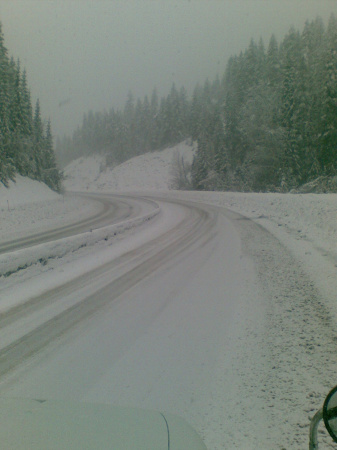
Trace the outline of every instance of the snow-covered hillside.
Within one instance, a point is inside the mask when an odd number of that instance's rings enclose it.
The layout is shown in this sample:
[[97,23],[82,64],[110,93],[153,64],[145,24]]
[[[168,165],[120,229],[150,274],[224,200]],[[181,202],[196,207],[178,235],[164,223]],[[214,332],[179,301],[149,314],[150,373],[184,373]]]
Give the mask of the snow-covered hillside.
[[75,197],[60,195],[53,191],[43,183],[24,177],[17,175],[15,182],[11,181],[8,189],[0,184],[0,243],[13,240],[25,236],[39,233],[48,229],[55,228],[73,223],[85,218],[95,213],[99,205]]
[[22,205],[43,201],[51,201],[59,198],[58,194],[54,192],[43,183],[35,181],[29,178],[18,175],[17,174],[15,182],[11,181],[9,183],[9,189],[0,184],[0,209],[2,213],[7,209],[12,209]]
[[102,192],[107,191],[112,192],[148,190],[166,190],[171,188],[172,184],[172,165],[174,158],[177,153],[187,162],[191,163],[195,149],[195,145],[191,146],[187,141],[165,150],[148,153],[133,158],[113,168],[107,167],[104,156],[96,156],[85,158],[80,158],[74,161],[67,166],[64,171],[65,180],[64,185],[67,190],[74,191],[97,191]]

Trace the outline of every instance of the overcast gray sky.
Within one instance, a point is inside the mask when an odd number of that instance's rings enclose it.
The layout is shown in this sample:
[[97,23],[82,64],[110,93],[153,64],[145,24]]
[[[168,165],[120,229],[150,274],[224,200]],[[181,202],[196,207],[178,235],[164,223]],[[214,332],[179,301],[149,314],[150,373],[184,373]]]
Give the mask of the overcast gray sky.
[[51,118],[54,135],[71,133],[82,120],[83,113],[91,109],[96,111],[113,107],[122,108],[129,89],[138,97],[142,97],[156,87],[160,96],[167,94],[173,82],[179,87],[184,85],[190,93],[197,82],[203,83],[208,76],[211,81],[217,74],[223,74],[228,58],[246,48],[251,38],[258,40],[262,37],[267,47],[272,32],[281,40],[291,26],[302,29],[306,19],[312,20],[319,14],[326,23],[332,11],[337,15],[337,0],[9,0],[0,0],[0,19],[2,23],[6,46],[10,55],[20,59],[23,67],[27,68],[28,80],[34,102],[40,97],[43,118]]

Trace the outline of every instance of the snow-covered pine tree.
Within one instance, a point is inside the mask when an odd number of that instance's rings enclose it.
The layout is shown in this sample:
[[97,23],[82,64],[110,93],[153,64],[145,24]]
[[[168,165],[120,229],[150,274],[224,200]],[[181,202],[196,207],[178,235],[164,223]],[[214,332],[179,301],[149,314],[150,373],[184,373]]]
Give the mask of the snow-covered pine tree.
[[158,96],[156,88],[154,88],[152,92],[150,104],[150,125],[149,134],[150,148],[153,152],[153,150],[157,150],[159,147],[159,124],[158,120],[159,106]]
[[[37,101],[35,110],[34,119],[31,105],[30,94],[27,85],[25,70],[21,75],[21,70],[19,60],[16,64],[13,58],[9,59],[7,50],[4,44],[4,38],[0,22],[0,183],[7,186],[10,179],[14,180],[16,173],[43,181],[43,162],[45,147],[45,139],[41,117],[39,101]],[[54,187],[59,186],[60,177],[55,165],[54,176],[54,180],[58,179],[58,183],[55,183]],[[53,159],[53,147],[48,147],[49,159]]]
[[329,175],[335,175],[337,170],[337,87],[337,20],[336,16],[332,14],[329,20],[327,32],[326,47],[324,54],[324,72],[323,85],[324,93],[322,109],[322,122],[321,143],[318,158],[323,171]]
[[60,176],[59,171],[57,167],[55,156],[53,148],[53,140],[51,128],[51,123],[50,118],[47,123],[46,134],[44,139],[43,152],[43,181],[52,189],[56,191],[60,191],[61,185],[60,180]]
[[35,106],[34,112],[33,125],[33,158],[34,164],[33,171],[34,177],[38,180],[42,180],[43,160],[43,156],[44,134],[43,125],[41,117],[40,106],[39,99],[37,99]]

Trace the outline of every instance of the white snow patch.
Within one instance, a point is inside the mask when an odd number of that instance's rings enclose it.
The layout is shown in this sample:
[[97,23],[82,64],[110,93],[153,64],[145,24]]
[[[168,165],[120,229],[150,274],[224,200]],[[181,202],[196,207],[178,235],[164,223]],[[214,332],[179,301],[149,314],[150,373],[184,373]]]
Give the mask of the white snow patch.
[[63,171],[65,179],[63,184],[67,191],[78,191],[93,190],[93,185],[98,179],[106,166],[105,157],[101,155],[96,155],[92,156],[86,157],[81,157],[71,162]]
[[16,182],[9,182],[9,189],[0,184],[0,243],[7,242],[24,237],[34,235],[46,231],[78,222],[92,216],[100,211],[102,207],[99,202],[93,201],[76,196],[59,194],[53,191],[44,184],[35,180],[17,175]]
[[191,145],[186,141],[171,148],[144,154],[133,158],[113,168],[108,167],[105,162],[105,157],[99,156],[78,159],[69,164],[64,170],[65,179],[64,184],[65,188],[70,191],[87,191],[110,192],[149,190],[165,190],[170,189],[171,181],[171,169],[173,157],[177,151],[186,162],[192,162],[196,144]]
[[16,175],[16,181],[9,181],[9,187],[7,188],[0,184],[0,209],[1,211],[15,208],[20,205],[25,205],[44,200],[56,200],[61,196],[53,191],[45,184],[29,178]]
[[180,192],[177,196],[216,205],[223,206],[240,213],[260,224],[274,235],[293,255],[305,268],[325,298],[337,324],[337,303],[336,299],[337,283],[337,194],[295,194],[253,193],[203,192]]
[[66,238],[57,239],[57,240],[10,252],[0,255],[0,276],[5,275],[5,276],[30,266],[38,262],[46,263],[48,259],[55,258],[62,258],[68,253],[74,252],[80,248],[86,246],[91,246],[100,241],[108,239],[140,225],[150,220],[160,212],[160,208],[158,207],[151,212],[136,218],[127,220],[113,225],[107,226]]

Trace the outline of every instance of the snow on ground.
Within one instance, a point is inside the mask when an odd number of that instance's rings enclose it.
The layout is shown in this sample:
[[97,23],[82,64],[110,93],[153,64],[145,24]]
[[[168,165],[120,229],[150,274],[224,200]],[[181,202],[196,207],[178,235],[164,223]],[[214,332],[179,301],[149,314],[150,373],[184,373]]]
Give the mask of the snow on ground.
[[[280,292],[287,303],[289,314],[282,323],[278,321],[277,303],[269,313],[275,336],[274,342],[277,353],[284,343],[277,341],[277,333],[288,329],[290,339],[287,345],[291,346],[296,339],[304,344],[297,347],[305,352],[310,352],[310,346],[322,347],[322,367],[329,363],[330,354],[324,354],[325,349],[332,346],[327,342],[335,337],[321,334],[316,336],[319,324],[310,321],[310,317],[303,317],[303,323],[291,323],[291,309],[298,298],[309,316],[312,312],[303,295],[303,288],[299,287],[301,282],[308,284],[308,292],[314,285],[315,295],[313,302],[321,308],[322,321],[328,316],[334,330],[337,322],[337,303],[335,296],[337,289],[337,194],[255,194],[208,192],[189,192],[169,191],[171,183],[170,168],[174,153],[177,149],[186,160],[192,156],[192,149],[185,143],[175,148],[140,156],[112,169],[104,167],[102,158],[82,158],[72,163],[65,169],[66,179],[65,186],[68,190],[98,192],[143,191],[153,195],[160,190],[164,195],[226,207],[249,218],[268,231],[280,242],[279,256],[275,255],[272,263],[280,272],[275,274],[281,286],[293,274],[287,270],[288,259],[282,249],[287,249],[298,264],[298,272],[302,278],[294,283],[297,290]],[[9,190],[0,187],[0,242],[50,226],[73,221],[80,214],[88,214],[93,208],[92,204],[74,202],[72,198],[57,195],[39,183],[20,178]],[[293,372],[286,372],[287,380],[283,380],[281,371],[279,385],[275,387],[277,395],[286,397],[292,393],[294,399],[285,399],[284,405],[300,402],[294,405],[301,414],[300,433],[307,432],[309,418],[320,405],[330,379],[321,386],[321,375],[308,380],[308,369],[302,362],[306,360],[304,356],[281,351],[277,356],[286,364],[291,364]],[[250,330],[250,340],[245,345],[245,351],[233,363],[240,365],[239,371],[244,372],[254,381],[254,374],[250,372],[250,352],[262,345],[259,330]],[[212,442],[212,433],[216,431],[218,416],[229,413],[223,404],[210,422],[210,429],[205,431],[208,442]],[[303,380],[313,388],[302,401],[297,398],[296,385]],[[271,359],[271,369],[277,371],[280,363]],[[54,223],[55,211],[59,211],[59,223]],[[223,389],[221,373],[219,374],[219,389]],[[315,341],[308,342],[307,335],[315,336]],[[272,448],[282,448],[282,439]],[[295,413],[289,409],[289,425],[292,421],[291,417]],[[286,433],[287,422],[279,429]],[[296,357],[301,357],[300,367],[296,362]],[[254,247],[254,240],[245,244]],[[282,393],[283,381],[287,390]],[[298,331],[303,324],[307,324],[302,331]],[[251,305],[252,313],[259,314]],[[289,428],[288,434],[293,434],[294,430]],[[276,407],[272,414],[277,418]],[[266,242],[266,254],[270,250]],[[331,379],[331,387],[337,382]],[[267,286],[269,280],[263,280]],[[274,314],[277,320],[271,319]]]
[[136,218],[127,220],[116,224],[110,225],[66,238],[61,238],[53,241],[6,253],[0,256],[0,275],[8,276],[23,267],[25,268],[37,263],[44,263],[51,258],[61,258],[67,254],[75,251],[84,246],[91,246],[103,240],[108,241],[109,238],[125,232],[142,224],[156,216],[160,211],[159,207],[148,213]]
[[277,194],[269,193],[261,194],[251,193],[190,192],[177,194],[186,198],[226,207],[249,217],[269,231],[304,265],[311,276],[319,286],[323,294],[330,298],[331,307],[337,324],[337,299],[335,302],[335,294],[337,290],[337,278],[336,274],[337,260],[337,194]]
[[92,202],[69,195],[61,195],[56,193],[50,189],[43,183],[17,175],[16,182],[11,181],[7,189],[0,183],[0,243],[9,241],[51,229],[77,222],[98,212],[101,207],[98,203]]
[[9,188],[6,188],[2,185],[0,185],[0,208],[1,212],[16,207],[33,203],[39,201],[50,201],[58,199],[59,195],[51,190],[44,184],[28,178],[17,175],[15,181],[9,181]]
[[118,192],[146,190],[167,190],[171,184],[171,168],[174,155],[178,152],[185,162],[192,162],[195,146],[191,146],[185,141],[171,148],[168,148],[162,151],[151,152],[131,159],[113,168],[107,167],[103,156],[96,156],[85,158],[80,158],[74,161],[67,166],[64,171],[65,178],[64,185],[67,190],[72,191],[110,191]]
[[[337,289],[337,194],[253,194],[222,192],[186,192],[170,191],[169,196],[226,207],[251,219],[275,236],[280,244],[278,253],[273,253],[274,244],[262,241],[267,258],[261,263],[259,277],[269,294],[271,303],[268,311],[255,312],[256,305],[250,305],[252,315],[268,316],[267,328],[274,331],[270,334],[264,330],[251,329],[247,331],[249,338],[244,348],[238,347],[239,354],[233,364],[238,365],[238,373],[247,373],[244,389],[249,404],[249,396],[255,399],[258,373],[255,362],[251,360],[252,355],[256,355],[256,348],[267,349],[267,353],[261,359],[260,376],[271,371],[277,383],[273,388],[272,398],[263,400],[270,405],[275,428],[271,436],[278,436],[280,441],[262,448],[288,448],[287,443],[293,448],[302,448],[307,437],[310,418],[319,407],[327,390],[335,384],[334,373],[334,343],[337,319],[337,302],[335,296]],[[136,165],[140,160],[134,159],[86,184],[85,189],[103,191],[115,190],[152,191],[170,189],[169,169],[156,179],[151,173],[158,175],[158,165],[153,171],[151,155],[143,155],[142,164]],[[229,413],[225,406],[219,405],[208,411],[210,420],[208,429],[204,430],[204,436],[210,448],[225,448],[214,437],[222,426],[220,416]],[[239,432],[226,431],[233,441],[228,440],[228,448],[248,448],[244,438],[240,445]],[[275,268],[274,280],[266,279],[263,273],[263,264],[268,264],[268,257],[273,259],[272,264]],[[316,373],[312,368],[313,359],[305,357],[314,351],[314,363],[316,367],[324,367],[323,373]],[[251,252],[260,251],[259,244],[249,241],[242,244],[251,247]],[[75,191],[84,187],[72,177],[72,187]],[[248,415],[248,411],[259,407],[251,403],[242,413]],[[235,418],[237,406],[234,398],[231,413]],[[219,389],[223,389],[223,375],[219,374]],[[288,250],[293,260],[289,259],[282,248]],[[331,324],[322,331],[323,322]],[[278,284],[279,292],[270,291]],[[237,423],[242,423],[242,418],[236,417]],[[295,308],[297,312],[295,317],[291,312]],[[159,178],[160,184],[155,184],[154,180]],[[143,164],[146,160],[146,175]],[[223,427],[227,423],[224,416]],[[284,422],[286,415],[290,419]]]

